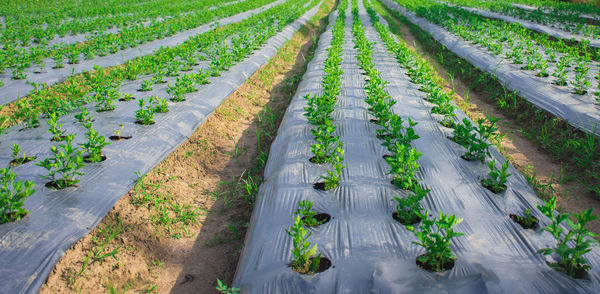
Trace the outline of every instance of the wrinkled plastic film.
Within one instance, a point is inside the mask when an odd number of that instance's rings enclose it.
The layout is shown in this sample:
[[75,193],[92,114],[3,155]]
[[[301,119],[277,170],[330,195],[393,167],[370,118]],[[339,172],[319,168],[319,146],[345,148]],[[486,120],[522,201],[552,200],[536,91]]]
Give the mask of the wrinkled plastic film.
[[392,0],[380,0],[385,5],[399,12],[413,23],[431,34],[433,38],[460,57],[466,60],[480,70],[497,76],[498,80],[502,82],[506,88],[512,91],[517,91],[519,95],[536,106],[566,121],[571,125],[583,131],[600,136],[600,107],[594,104],[594,99],[589,95],[575,95],[567,87],[559,87],[551,84],[546,80],[533,76],[500,57],[492,55],[480,47],[469,43],[441,28],[405,9]]
[[[423,153],[417,177],[430,192],[422,202],[434,217],[441,211],[465,219],[454,229],[467,235],[453,239],[452,247],[457,257],[454,269],[443,273],[432,273],[418,267],[414,259],[425,251],[413,243],[417,238],[391,217],[395,207],[393,196],[404,197],[408,194],[390,184],[389,167],[382,157],[387,152],[376,135],[377,125],[370,123],[365,100],[363,75],[358,67],[351,31],[352,16],[348,7],[342,68],[342,90],[333,119],[345,151],[344,169],[339,187],[329,191],[317,191],[312,186],[330,167],[310,163],[310,146],[314,141],[303,109],[307,104],[303,96],[307,94],[320,94],[323,65],[331,39],[331,24],[321,38],[313,59],[285,115],[271,150],[265,171],[265,180],[260,188],[234,282],[245,293],[599,293],[599,252],[596,248],[586,256],[592,267],[589,280],[575,280],[550,268],[542,255],[536,253],[538,249],[556,245],[553,238],[539,230],[525,230],[508,218],[508,213],[521,214],[529,207],[542,226],[549,223],[534,207],[541,202],[521,174],[511,166],[507,192],[496,195],[481,186],[480,179],[489,171],[484,163],[466,161],[459,157],[467,150],[446,138],[452,132],[437,122],[442,118],[430,113],[432,105],[423,99],[425,95],[406,77],[406,72],[386,50],[361,5],[360,13],[369,40],[377,42],[374,47],[374,62],[383,79],[390,82],[385,88],[398,102],[392,110],[405,119],[410,118],[418,123],[414,130],[421,138],[414,141],[414,148]],[[310,242],[318,244],[319,252],[332,261],[332,267],[318,274],[302,275],[290,269],[292,240],[285,232],[293,223],[293,213],[304,198],[313,201],[316,212],[331,214],[332,220],[312,230]],[[502,164],[506,160],[492,147],[493,158]],[[457,113],[461,120],[465,114]],[[334,23],[335,14],[329,20]]]

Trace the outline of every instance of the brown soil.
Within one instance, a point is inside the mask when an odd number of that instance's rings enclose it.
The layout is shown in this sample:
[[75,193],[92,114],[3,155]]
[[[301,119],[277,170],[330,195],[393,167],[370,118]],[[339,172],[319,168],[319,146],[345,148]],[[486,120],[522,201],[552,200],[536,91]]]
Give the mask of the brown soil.
[[[215,293],[216,279],[218,278],[231,285],[253,203],[244,199],[245,191],[240,183],[253,180],[260,184],[264,163],[281,118],[299,82],[314,49],[313,36],[321,34],[326,25],[326,18],[333,6],[333,0],[326,0],[316,16],[285,44],[274,58],[225,101],[189,139],[150,172],[124,197],[117,204],[93,231],[70,248],[56,266],[41,289],[40,293],[64,293],[75,292],[88,293],[136,291],[146,293]],[[183,210],[189,213],[196,209],[198,216],[187,223],[167,223],[180,215],[169,203],[190,207]],[[257,143],[257,130],[262,131],[261,144]]]
[[[592,207],[597,216],[600,211],[600,201],[592,196],[585,188],[576,183],[570,182],[566,183],[559,181],[561,173],[561,164],[545,151],[539,148],[531,141],[521,133],[520,128],[513,118],[508,117],[498,110],[485,93],[469,90],[469,82],[462,80],[458,77],[454,77],[453,84],[449,82],[450,78],[447,69],[437,61],[433,52],[426,50],[419,39],[415,37],[407,26],[402,25],[400,37],[423,57],[436,69],[438,74],[444,81],[446,90],[453,90],[457,93],[453,97],[456,104],[473,120],[490,115],[501,119],[498,123],[499,130],[504,136],[499,145],[501,151],[514,167],[524,174],[535,175],[536,179],[542,184],[550,183],[555,192],[549,191],[558,195],[558,202],[559,210],[566,212],[578,212]],[[596,220],[588,224],[588,228],[595,233],[600,234],[600,220]],[[518,214],[523,212],[512,212]]]

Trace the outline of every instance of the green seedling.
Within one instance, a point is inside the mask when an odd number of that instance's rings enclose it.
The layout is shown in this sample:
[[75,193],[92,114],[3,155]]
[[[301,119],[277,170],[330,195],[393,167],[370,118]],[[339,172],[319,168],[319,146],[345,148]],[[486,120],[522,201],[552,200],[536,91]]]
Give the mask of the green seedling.
[[302,224],[307,227],[315,227],[323,223],[323,222],[319,221],[315,218],[314,218],[317,213],[312,209],[313,205],[312,201],[306,200],[301,200],[298,205],[298,209],[293,213],[302,217]]
[[0,224],[18,220],[29,212],[24,208],[23,208],[25,200],[35,192],[35,184],[31,181],[15,181],[17,175],[8,168],[0,169]]
[[[562,213],[554,214],[556,207],[556,196],[544,202],[544,206],[538,205],[538,209],[551,220],[551,224],[542,229],[553,235],[557,242],[557,248],[543,248],[537,252],[546,255],[556,254],[560,258],[559,262],[549,264],[555,269],[561,271],[574,278],[583,278],[585,274],[591,267],[583,256],[592,250],[592,245],[597,242],[593,238],[598,236],[589,230],[585,225],[598,218],[593,213],[591,208],[578,213],[573,213],[572,215],[576,221],[575,222],[570,219],[571,214]],[[566,221],[571,230],[565,233],[561,224]]]
[[300,216],[294,216],[294,225],[289,230],[285,230],[287,234],[292,237],[293,243],[292,251],[293,257],[290,266],[296,271],[302,274],[311,274],[315,272],[319,269],[321,254],[317,254],[318,249],[317,244],[312,244],[308,239],[312,233],[304,227]]
[[518,223],[524,228],[527,229],[531,229],[536,227],[538,223],[538,220],[531,214],[531,210],[526,208],[525,213],[524,211],[525,216],[515,215],[511,214],[510,217],[512,219]]
[[154,117],[155,111],[154,113],[155,106],[149,101],[145,99],[140,99],[138,103],[140,108],[140,109],[136,111],[136,119],[138,120],[135,122],[144,125],[150,125],[155,123],[153,119]]
[[11,156],[13,160],[10,163],[11,166],[18,166],[22,164],[36,159],[36,157],[34,156],[28,156],[23,152],[22,156],[21,154],[20,156],[21,148],[17,143],[14,143],[12,148],[11,149],[12,153]]
[[415,191],[409,194],[409,196],[402,198],[394,196],[394,200],[398,203],[396,203],[396,210],[394,216],[394,218],[404,225],[411,225],[419,222],[423,212],[423,210],[421,203],[422,200],[430,190],[424,190],[419,186],[415,184]]
[[149,98],[149,104],[153,105],[153,112],[156,113],[165,113],[169,111],[168,108],[168,103],[166,99],[165,98],[161,98],[154,96],[150,97]]
[[409,231],[413,232],[419,241],[412,242],[424,248],[426,252],[417,258],[417,263],[422,267],[428,270],[438,272],[450,269],[453,265],[456,258],[453,253],[450,247],[452,238],[464,235],[463,233],[455,232],[453,227],[457,224],[463,221],[455,217],[455,215],[448,215],[441,212],[437,219],[428,219],[428,211],[421,216],[421,223],[418,232],[414,226],[405,226]]
[[87,162],[92,163],[101,162],[104,158],[102,154],[102,149],[106,146],[112,144],[106,141],[105,135],[99,135],[97,131],[93,127],[91,122],[85,125],[87,131],[85,134],[87,139],[87,143],[79,144],[88,155],[83,159]]
[[223,294],[238,294],[241,288],[231,287],[228,286],[219,279],[217,279],[217,287],[214,288],[220,293]]
[[402,189],[408,190],[412,190],[414,186],[419,182],[415,177],[415,173],[419,167],[417,161],[421,158],[422,154],[412,147],[402,144],[396,143],[394,150],[394,155],[385,158],[386,162],[390,165],[391,169],[388,173],[394,176],[393,184]]
[[147,81],[143,81],[141,85],[140,91],[151,91],[152,89],[153,81],[151,80],[145,80]]
[[482,185],[491,191],[495,193],[500,193],[506,191],[506,183],[507,179],[511,174],[507,173],[508,165],[508,160],[503,164],[501,170],[498,170],[495,166],[495,161],[492,159],[488,164],[490,171],[488,174],[489,177],[481,180]]
[[54,188],[61,189],[72,186],[79,182],[75,177],[78,175],[84,175],[79,170],[84,166],[82,154],[84,152],[71,145],[76,135],[67,135],[65,138],[65,143],[61,145],[51,147],[52,157],[48,157],[42,161],[36,164],[48,170],[48,175],[41,177],[50,181],[47,185]]
[[323,176],[324,184],[324,191],[330,190],[335,188],[339,185],[340,181],[341,172],[344,167],[342,163],[344,156],[344,150],[340,147],[338,147],[333,155],[333,159],[332,161],[334,169],[333,171],[327,171],[328,176]]
[[54,142],[58,142],[63,141],[66,137],[66,131],[61,129],[63,125],[58,123],[57,121],[58,119],[58,115],[54,112],[48,114],[48,117],[47,122],[49,126],[48,132],[52,134],[51,140]]

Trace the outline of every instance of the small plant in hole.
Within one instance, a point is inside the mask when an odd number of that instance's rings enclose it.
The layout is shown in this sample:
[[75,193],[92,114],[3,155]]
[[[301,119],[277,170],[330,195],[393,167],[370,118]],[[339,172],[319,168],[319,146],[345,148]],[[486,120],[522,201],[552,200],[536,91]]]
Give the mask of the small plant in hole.
[[406,145],[396,142],[395,147],[395,155],[384,158],[391,168],[391,169],[388,173],[393,175],[393,184],[401,189],[410,190],[417,184],[417,180],[415,177],[415,173],[419,167],[417,160],[421,159],[422,154],[409,145]]
[[292,250],[293,258],[290,264],[293,270],[302,274],[310,274],[314,273],[319,269],[321,258],[321,253],[317,254],[318,249],[317,244],[312,244],[308,239],[312,233],[312,232],[304,227],[300,216],[295,216],[294,221],[294,225],[288,230],[286,230],[287,234],[293,238],[293,245]]
[[153,96],[149,98],[149,103],[153,105],[153,109],[154,113],[165,113],[169,111],[168,108],[168,103],[166,99],[165,98],[161,98],[154,96]]
[[491,191],[495,193],[500,193],[506,191],[506,183],[507,179],[511,174],[507,172],[508,166],[508,160],[503,164],[501,170],[498,170],[495,166],[495,161],[492,159],[488,164],[490,171],[488,174],[488,178],[485,178],[481,180],[482,185]]
[[22,217],[27,214],[27,210],[23,207],[25,200],[35,192],[35,184],[31,181],[15,181],[17,175],[9,168],[0,169],[0,224],[18,220]]
[[456,218],[455,215],[450,215],[440,212],[439,217],[432,219],[428,219],[428,210],[421,217],[421,223],[418,232],[414,226],[406,226],[406,228],[414,233],[419,241],[412,242],[426,249],[426,253],[417,257],[417,264],[421,267],[430,271],[441,272],[452,268],[456,259],[450,247],[452,238],[464,235],[463,233],[455,232],[453,228],[456,224],[460,223],[462,219]]
[[[569,218],[570,214],[562,213],[554,214],[556,207],[556,196],[544,202],[544,206],[537,205],[539,210],[551,220],[551,224],[542,229],[551,233],[557,241],[557,248],[543,248],[537,252],[546,255],[556,254],[560,260],[556,263],[548,263],[552,268],[561,271],[574,278],[583,278],[588,270],[591,268],[587,261],[583,256],[592,250],[591,247],[597,241],[591,238],[598,236],[589,230],[586,225],[597,218],[593,213],[591,208],[578,213],[572,213],[576,223]],[[565,220],[571,230],[565,233],[561,225]]]
[[410,193],[408,197],[399,198],[395,196],[394,199],[397,203],[396,204],[396,210],[393,215],[393,218],[398,221],[404,225],[411,225],[415,224],[419,222],[421,218],[423,209],[421,205],[421,200],[425,197],[429,190],[423,190],[420,186],[416,185],[415,186],[414,192]]
[[323,183],[323,190],[327,191],[335,188],[339,185],[341,172],[344,167],[342,163],[344,156],[344,151],[342,148],[338,147],[333,155],[333,163],[334,171],[327,171],[328,175],[323,177],[324,182]]
[[155,114],[154,109],[155,106],[149,101],[145,99],[140,99],[138,103],[140,109],[136,111],[136,119],[137,119],[136,123],[144,125],[150,125],[155,123],[153,119]]
[[74,185],[80,181],[74,178],[78,175],[84,175],[78,171],[84,166],[82,154],[84,152],[80,150],[72,145],[75,135],[67,135],[65,139],[65,143],[58,146],[52,146],[51,151],[53,155],[36,164],[48,170],[48,175],[40,177],[51,181],[46,186],[61,189]]
[[36,156],[27,156],[27,154],[23,152],[23,153],[24,154],[20,155],[22,149],[21,148],[17,143],[14,143],[12,148],[11,149],[12,153],[11,156],[13,160],[9,163],[12,166],[18,166],[36,159]]
[[58,121],[58,115],[54,112],[50,112],[48,116],[47,122],[49,126],[48,132],[52,134],[51,140],[54,142],[58,142],[63,141],[66,137],[65,133],[67,132],[63,130],[62,129],[62,124],[58,124],[57,119]]
[[520,224],[523,228],[528,229],[532,229],[536,227],[538,223],[538,220],[531,214],[531,210],[527,208],[524,212],[525,216],[510,214],[510,218],[514,221]]
[[152,89],[153,81],[151,80],[147,80],[142,82],[141,87],[139,91],[151,91]]
[[106,146],[112,144],[106,141],[105,135],[99,135],[97,131],[93,127],[91,122],[83,126],[88,130],[85,134],[87,139],[87,143],[79,144],[88,155],[83,159],[87,162],[92,163],[100,162],[104,160],[104,156],[102,154],[102,149]]
[[316,227],[324,223],[326,221],[324,220],[319,220],[314,217],[318,214],[311,208],[313,207],[313,203],[311,201],[307,200],[303,200],[299,202],[297,211],[293,213],[300,216],[301,216],[303,225],[309,227]]

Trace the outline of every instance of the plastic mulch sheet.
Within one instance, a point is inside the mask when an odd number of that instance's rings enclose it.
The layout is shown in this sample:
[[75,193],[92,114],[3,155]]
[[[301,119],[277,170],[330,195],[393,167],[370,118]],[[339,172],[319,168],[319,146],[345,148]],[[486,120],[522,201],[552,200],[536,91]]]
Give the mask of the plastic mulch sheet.
[[14,80],[10,78],[11,74],[8,72],[0,74],[0,78],[4,79],[4,85],[0,89],[0,104],[6,104],[25,96],[29,94],[34,88],[26,82],[44,83],[51,85],[62,82],[72,75],[92,70],[96,64],[101,67],[108,67],[122,64],[134,58],[150,54],[162,47],[173,47],[182,44],[191,37],[212,30],[216,21],[220,25],[224,25],[238,22],[247,18],[254,14],[284,2],[284,0],[277,0],[267,5],[235,15],[221,19],[219,19],[214,22],[203,25],[193,29],[177,33],[172,36],[162,39],[151,41],[134,48],[123,50],[113,54],[88,60],[83,59],[76,65],[66,64],[60,69],[52,69],[52,60],[46,60],[47,65],[44,73],[32,73],[33,68],[26,70],[28,77],[24,80]]
[[[135,124],[135,112],[138,108],[136,101],[122,102],[113,112],[94,113],[94,127],[101,134],[108,135],[122,123],[124,127],[122,135],[132,135],[131,139],[112,143],[104,149],[105,161],[87,165],[81,171],[86,175],[80,177],[79,187],[55,191],[43,186],[47,182],[39,177],[46,171],[32,162],[13,168],[19,180],[35,180],[37,191],[24,203],[30,212],[23,220],[0,225],[0,258],[2,265],[0,272],[0,293],[36,293],[56,263],[69,247],[91,231],[121,197],[133,187],[136,177],[135,172],[146,173],[191,136],[200,124],[205,121],[222,102],[273,56],[288,39],[318,11],[317,5],[273,37],[261,49],[217,78],[211,78],[211,83],[200,87],[200,91],[185,95],[185,102],[169,103],[169,112],[155,116],[156,125],[146,126]],[[13,142],[17,142],[28,155],[37,155],[36,163],[50,154],[50,136],[42,120],[42,127],[20,131],[14,130],[3,137],[0,146],[0,165],[6,166],[10,160],[8,156]],[[73,115],[68,115],[60,119],[68,133],[78,134],[74,144],[84,142],[84,128],[74,123]]]
[[594,104],[594,98],[589,95],[577,95],[572,93],[570,89],[556,86],[545,80],[532,75],[500,57],[492,55],[482,48],[465,41],[442,28],[422,18],[417,17],[414,13],[408,11],[392,0],[382,0],[381,2],[391,8],[398,11],[413,23],[429,33],[449,50],[481,70],[497,76],[507,89],[517,91],[519,95],[538,107],[566,121],[573,126],[588,133],[593,133],[600,137],[600,107]]
[[[430,192],[422,202],[434,217],[441,211],[464,219],[455,229],[466,234],[451,241],[457,258],[455,266],[445,273],[432,273],[418,267],[415,262],[417,256],[424,253],[422,248],[414,244],[415,236],[391,217],[395,207],[393,197],[408,195],[390,183],[389,167],[382,157],[387,152],[376,135],[377,126],[369,121],[365,99],[363,76],[357,65],[357,52],[352,41],[350,8],[347,13],[343,60],[342,91],[334,116],[338,134],[344,145],[345,157],[340,186],[330,191],[317,191],[312,186],[329,168],[308,162],[312,154],[309,146],[315,142],[302,109],[307,105],[303,94],[320,94],[323,65],[331,39],[331,26],[321,37],[317,51],[285,115],[271,150],[265,172],[265,181],[260,188],[233,285],[240,288],[242,293],[551,293],[600,293],[600,252],[596,248],[586,256],[593,269],[586,280],[576,280],[550,268],[542,255],[536,253],[537,249],[554,246],[555,242],[550,234],[539,230],[525,230],[508,218],[509,213],[521,214],[529,207],[544,226],[550,221],[534,208],[539,200],[522,175],[511,166],[507,192],[496,195],[482,187],[479,179],[487,174],[486,164],[479,162],[468,162],[460,158],[466,149],[446,139],[452,132],[438,123],[441,118],[429,113],[432,105],[424,100],[425,93],[418,91],[419,86],[410,83],[405,71],[384,48],[365,11],[361,8],[362,23],[367,27],[367,39],[377,42],[374,48],[374,62],[383,79],[390,82],[385,88],[398,103],[392,109],[405,119],[409,117],[418,123],[414,130],[421,137],[413,142],[416,149],[423,153],[417,177]],[[330,221],[312,230],[309,241],[318,244],[318,249],[333,265],[325,271],[311,275],[302,275],[290,269],[292,241],[285,230],[293,225],[293,213],[302,199],[313,201],[316,212],[331,214]],[[505,160],[494,148],[493,157],[502,164]],[[457,113],[461,120],[465,115]]]

